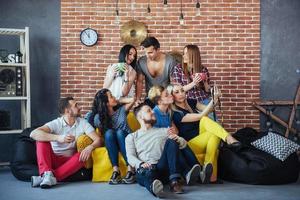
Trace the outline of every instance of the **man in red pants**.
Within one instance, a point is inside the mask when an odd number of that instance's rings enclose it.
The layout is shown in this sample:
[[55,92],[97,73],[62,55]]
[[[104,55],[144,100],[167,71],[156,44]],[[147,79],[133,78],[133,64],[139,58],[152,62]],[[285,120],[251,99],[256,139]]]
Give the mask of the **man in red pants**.
[[[59,111],[62,116],[45,124],[31,132],[30,137],[37,141],[36,145],[37,151],[37,158],[40,176],[32,176],[31,181],[33,187],[49,188],[57,184],[57,181],[62,181],[66,178],[74,173],[84,166],[84,162],[88,160],[93,150],[101,145],[100,137],[96,133],[93,127],[86,121],[80,117],[80,109],[76,101],[71,97],[61,98],[59,102]],[[80,152],[77,152],[76,147],[76,140],[81,134],[85,134],[91,138],[94,141]]]

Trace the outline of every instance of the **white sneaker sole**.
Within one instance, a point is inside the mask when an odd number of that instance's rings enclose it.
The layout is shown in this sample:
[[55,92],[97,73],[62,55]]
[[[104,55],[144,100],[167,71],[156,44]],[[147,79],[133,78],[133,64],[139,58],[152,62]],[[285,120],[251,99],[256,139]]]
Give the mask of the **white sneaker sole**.
[[31,176],[31,187],[40,187],[41,181],[42,183],[42,178],[39,176]]
[[162,182],[156,179],[156,180],[153,181],[152,186],[152,191],[156,197],[161,198],[163,195],[163,186]]
[[202,183],[205,184],[206,184],[210,183],[210,179],[212,175],[213,171],[213,167],[211,163],[210,163],[208,164],[207,164],[203,170],[200,175]]
[[201,169],[200,165],[194,165],[188,173],[186,177],[186,184],[189,185],[196,182],[199,176]]

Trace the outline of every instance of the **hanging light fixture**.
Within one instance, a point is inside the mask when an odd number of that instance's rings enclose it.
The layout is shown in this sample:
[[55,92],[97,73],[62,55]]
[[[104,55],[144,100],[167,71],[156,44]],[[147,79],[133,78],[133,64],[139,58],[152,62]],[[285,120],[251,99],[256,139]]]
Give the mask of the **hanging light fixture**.
[[120,21],[119,11],[118,4],[118,2],[120,1],[116,0],[116,4],[115,17],[115,24],[118,25],[119,25]]
[[180,24],[180,25],[184,25],[185,21],[184,23],[184,16],[182,10],[182,0],[181,1],[180,14],[179,18]]
[[197,11],[196,12],[196,16],[200,16],[200,4],[199,0],[197,0],[196,7]]
[[164,7],[163,9],[166,11],[168,7],[168,1],[166,0],[163,1]]
[[151,19],[152,18],[151,14],[150,1],[151,0],[148,0],[147,13],[145,14],[147,14],[146,18]]

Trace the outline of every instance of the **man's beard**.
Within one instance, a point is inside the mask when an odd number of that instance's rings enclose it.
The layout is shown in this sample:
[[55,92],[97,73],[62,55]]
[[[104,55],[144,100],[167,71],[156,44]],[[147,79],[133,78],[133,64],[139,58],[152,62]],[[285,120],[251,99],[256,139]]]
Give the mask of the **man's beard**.
[[152,126],[156,123],[156,119],[151,119],[149,120],[144,120],[145,124],[151,124]]
[[71,111],[70,116],[73,117],[81,117],[81,113],[79,112],[75,114],[73,111]]

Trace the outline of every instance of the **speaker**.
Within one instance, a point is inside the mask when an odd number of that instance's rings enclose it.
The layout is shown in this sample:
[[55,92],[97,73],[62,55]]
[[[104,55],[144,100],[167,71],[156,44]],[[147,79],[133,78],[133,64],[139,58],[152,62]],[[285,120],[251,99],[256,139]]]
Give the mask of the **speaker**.
[[0,67],[0,95],[1,97],[18,96],[23,96],[24,94],[24,77],[23,68],[21,67]]
[[9,111],[1,110],[0,111],[0,130],[9,130],[10,128],[10,113]]

